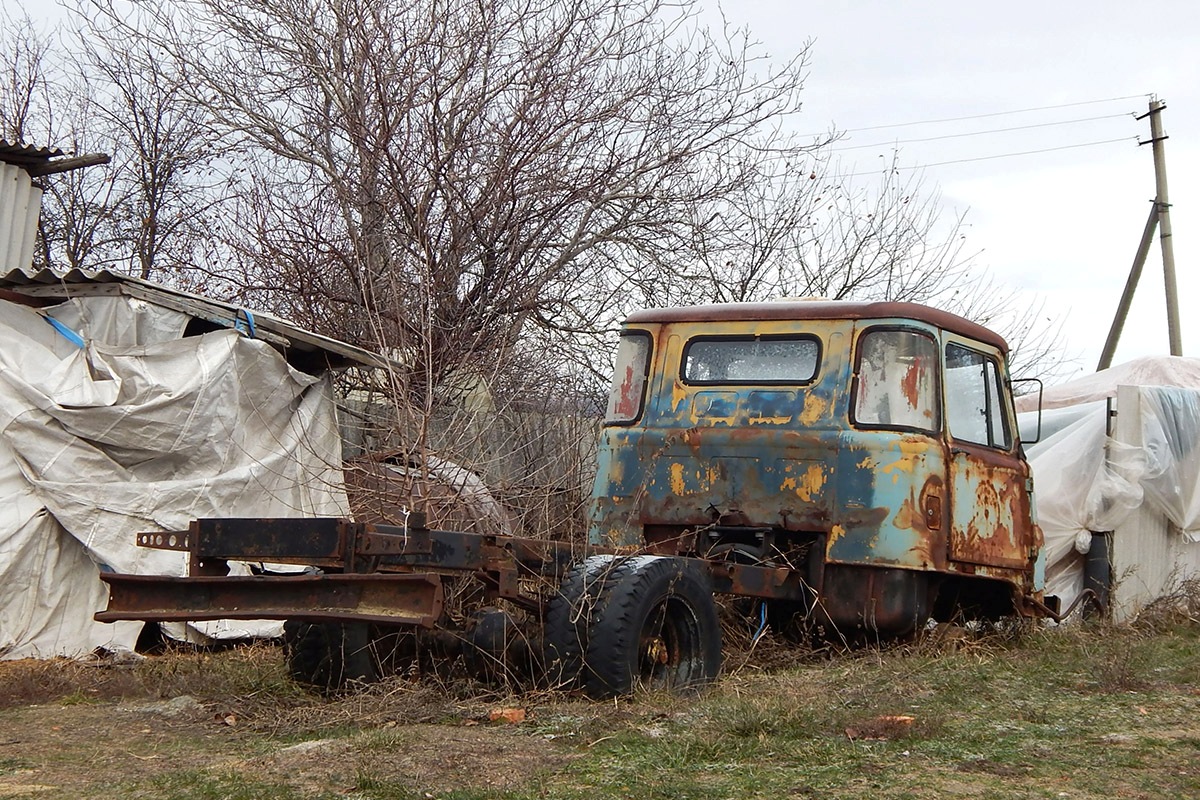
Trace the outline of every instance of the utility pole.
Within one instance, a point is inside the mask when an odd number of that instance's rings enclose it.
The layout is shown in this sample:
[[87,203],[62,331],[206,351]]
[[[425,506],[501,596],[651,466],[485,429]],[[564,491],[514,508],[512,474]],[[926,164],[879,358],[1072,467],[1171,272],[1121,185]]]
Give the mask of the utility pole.
[[1159,234],[1163,265],[1170,353],[1174,356],[1182,356],[1182,347],[1172,234],[1170,219],[1164,141],[1167,137],[1163,131],[1161,113],[1166,107],[1165,102],[1152,97],[1147,114],[1137,119],[1150,118],[1152,151],[1154,160],[1156,183],[1156,196],[1125,287],[1096,371],[1110,367],[1132,301],[1156,228]]
[[1170,219],[1164,141],[1166,137],[1163,131],[1161,112],[1166,107],[1164,102],[1154,98],[1150,101],[1149,112],[1152,136],[1152,146],[1156,179],[1156,202],[1159,213],[1159,233],[1163,264],[1170,349],[1171,356],[1183,356],[1182,348],[1171,223]]

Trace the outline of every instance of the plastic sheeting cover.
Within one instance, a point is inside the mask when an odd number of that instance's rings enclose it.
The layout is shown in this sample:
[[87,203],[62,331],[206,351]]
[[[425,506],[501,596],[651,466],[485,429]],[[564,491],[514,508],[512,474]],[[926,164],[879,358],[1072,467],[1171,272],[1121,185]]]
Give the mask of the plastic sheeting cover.
[[[0,658],[75,656],[100,648],[132,649],[140,623],[95,624],[91,614],[107,605],[107,593],[97,574],[102,568],[131,573],[186,574],[185,554],[135,547],[134,536],[138,531],[179,530],[195,518],[225,516],[342,516],[349,514],[340,471],[340,443],[329,381],[293,370],[272,347],[229,330],[180,339],[186,316],[125,298],[80,298],[49,310],[88,342],[82,350],[32,309],[0,301],[0,566]],[[198,625],[210,636],[261,634],[276,624]]]
[[[1067,398],[1092,399],[1042,413],[1042,440],[1027,449],[1035,480],[1039,522],[1045,535],[1047,555],[1047,594],[1057,594],[1067,604],[1083,589],[1083,555],[1091,545],[1091,531],[1110,531],[1120,526],[1133,510],[1144,504],[1165,515],[1189,541],[1200,541],[1200,360],[1171,357],[1141,359],[1046,391],[1053,403]],[[1115,397],[1117,385],[1137,379],[1183,385],[1139,385],[1141,445],[1121,443],[1106,435],[1107,407],[1104,397]],[[1036,425],[1036,412],[1019,415],[1023,434],[1028,436]]]
[[1142,481],[1147,500],[1173,523],[1189,541],[1200,542],[1200,424],[1200,392],[1172,387],[1141,387],[1139,391],[1142,411],[1141,429],[1146,463]]
[[[1117,386],[1171,386],[1200,389],[1200,359],[1187,357],[1162,356],[1140,358],[1045,389],[1040,406],[1044,409],[1058,409],[1115,397]],[[1039,396],[1035,393],[1015,398],[1017,412],[1037,411]]]
[[[1027,450],[1035,481],[1038,520],[1045,537],[1047,569],[1046,594],[1059,596],[1068,602],[1082,591],[1083,575],[1082,555],[1090,546],[1090,531],[1111,530],[1142,502],[1143,492],[1139,482],[1143,460],[1137,448],[1112,442],[1106,434],[1106,404],[1101,402],[1070,409],[1072,413],[1050,412],[1043,421],[1044,438]],[[1022,428],[1030,421],[1023,418]]]

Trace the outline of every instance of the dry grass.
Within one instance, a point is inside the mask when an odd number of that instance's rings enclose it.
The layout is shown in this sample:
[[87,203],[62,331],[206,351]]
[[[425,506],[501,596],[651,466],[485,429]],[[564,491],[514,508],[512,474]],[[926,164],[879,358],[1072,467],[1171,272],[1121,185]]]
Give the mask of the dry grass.
[[1200,579],[1192,578],[1179,583],[1174,591],[1164,594],[1139,614],[1136,623],[1138,628],[1145,630],[1159,632],[1182,626],[1200,627]]
[[[0,797],[14,784],[54,786],[59,796],[120,796],[186,798],[266,796],[392,798],[508,796],[512,798],[755,797],[937,798],[951,796],[1094,798],[1200,796],[1200,625],[1186,612],[1162,613],[1134,626],[944,628],[905,643],[846,652],[798,646],[768,632],[756,640],[744,621],[726,632],[730,653],[724,678],[702,697],[649,694],[603,704],[553,692],[502,694],[459,679],[390,680],[329,699],[300,690],[288,681],[279,649],[263,645],[212,653],[176,649],[131,666],[87,666],[65,661],[0,663],[0,686],[8,692],[0,757]],[[182,694],[196,698],[186,714],[166,717],[159,699]],[[518,707],[526,716],[517,726],[490,722],[491,710]],[[42,706],[12,705],[21,696]]]

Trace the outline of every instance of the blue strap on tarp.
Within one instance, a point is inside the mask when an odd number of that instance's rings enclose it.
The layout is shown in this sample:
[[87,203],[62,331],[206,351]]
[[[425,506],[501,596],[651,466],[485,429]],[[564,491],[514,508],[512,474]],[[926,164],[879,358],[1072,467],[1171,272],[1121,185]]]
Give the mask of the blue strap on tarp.
[[256,338],[256,327],[253,314],[248,310],[244,308],[239,308],[236,313],[235,318],[235,327],[237,330],[250,338]]
[[85,341],[82,336],[56,319],[50,316],[42,317],[65,338],[80,349],[84,349],[86,345]]

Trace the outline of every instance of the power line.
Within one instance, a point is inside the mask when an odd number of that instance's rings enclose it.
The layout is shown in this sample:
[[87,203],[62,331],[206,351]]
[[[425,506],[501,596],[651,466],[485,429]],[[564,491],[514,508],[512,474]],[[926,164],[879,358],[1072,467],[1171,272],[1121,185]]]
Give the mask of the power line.
[[[1150,97],[1148,92],[1147,94],[1117,97],[1019,109],[958,117],[922,120],[909,122],[879,125],[848,129],[842,133],[849,133],[933,124],[938,124],[986,118],[1091,105]],[[818,137],[827,135],[827,132],[804,135]]]
[[864,145],[857,145],[833,148],[833,152],[842,152],[852,150],[886,147],[902,144],[919,143],[992,134],[1066,125],[1132,116],[1132,111],[1127,113],[1115,114],[1053,122],[978,131],[914,139],[898,140],[876,144]]
[[[1102,145],[1128,141],[1137,142],[1137,137],[1127,137],[1119,138],[1025,151],[992,155],[909,166],[899,167],[890,167],[888,169],[908,171],[948,165],[1022,156]],[[873,175],[878,175],[879,171],[853,173],[839,177],[846,178]]]

